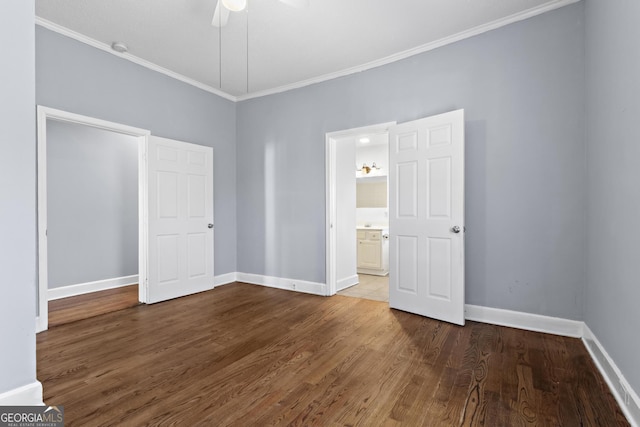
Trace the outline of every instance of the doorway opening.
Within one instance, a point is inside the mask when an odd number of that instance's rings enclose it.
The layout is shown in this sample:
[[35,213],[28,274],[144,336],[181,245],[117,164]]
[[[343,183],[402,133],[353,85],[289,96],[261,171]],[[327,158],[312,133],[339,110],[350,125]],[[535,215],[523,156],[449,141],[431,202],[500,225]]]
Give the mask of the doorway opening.
[[338,294],[387,302],[389,289],[389,258],[388,183],[389,129],[395,122],[358,128],[327,134],[327,271],[328,295]]
[[[80,295],[137,283],[146,283],[146,234],[143,222],[146,178],[144,158],[149,131],[50,108],[38,106],[38,276],[36,332],[47,330],[49,323],[49,300]],[[127,248],[123,241],[132,234],[136,242],[126,250],[133,253],[109,261],[105,253],[94,253],[89,257],[82,248],[95,243],[118,245],[118,249]],[[117,156],[127,152],[133,159],[127,170],[114,158],[108,163],[104,153],[90,152],[92,142],[85,138],[109,138],[110,153],[106,156]],[[115,266],[121,270],[135,273],[104,280],[88,278],[87,271],[100,273],[98,264]],[[106,192],[115,192],[128,193],[129,206],[121,206],[114,200],[105,203]],[[79,221],[72,214],[90,204],[94,204],[93,214]],[[49,147],[46,140],[59,138],[61,134],[72,142]],[[145,302],[145,286],[137,286],[138,301]],[[88,159],[85,165],[77,159],[96,156],[97,163]],[[60,189],[72,189],[64,200]],[[105,220],[110,222],[111,230],[105,232]],[[114,233],[112,227],[116,224],[124,225]],[[56,230],[49,234],[50,220]],[[56,198],[56,205],[49,204],[51,196]],[[75,156],[82,150],[88,150],[81,156]],[[52,177],[56,184],[48,186]],[[100,168],[107,174],[100,177]],[[84,178],[78,178],[79,172]]]
[[[362,134],[388,133],[389,142],[388,191],[389,263],[389,307],[457,324],[464,326],[464,110],[460,109],[399,124],[390,124],[354,129],[327,135],[327,294],[332,295],[360,278],[353,274],[351,257],[356,257],[354,231],[356,219],[351,217],[344,201],[350,199],[351,183],[356,179],[349,165],[354,163],[355,151],[353,139]],[[383,236],[383,229],[378,231],[366,229],[356,231],[358,247],[369,240],[380,240]],[[373,261],[375,251],[370,246],[361,260]],[[361,173],[370,172],[373,168],[367,164],[357,167]]]

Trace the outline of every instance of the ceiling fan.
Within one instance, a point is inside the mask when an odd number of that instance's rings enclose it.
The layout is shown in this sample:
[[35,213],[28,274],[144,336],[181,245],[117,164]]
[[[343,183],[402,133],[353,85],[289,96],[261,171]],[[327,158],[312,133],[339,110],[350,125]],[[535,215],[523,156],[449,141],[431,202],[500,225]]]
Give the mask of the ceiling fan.
[[[218,0],[212,21],[212,25],[216,27],[224,27],[227,23],[230,12],[236,12],[244,10],[246,8],[248,0]],[[278,0],[283,3],[298,8],[303,8],[308,6],[310,0]]]

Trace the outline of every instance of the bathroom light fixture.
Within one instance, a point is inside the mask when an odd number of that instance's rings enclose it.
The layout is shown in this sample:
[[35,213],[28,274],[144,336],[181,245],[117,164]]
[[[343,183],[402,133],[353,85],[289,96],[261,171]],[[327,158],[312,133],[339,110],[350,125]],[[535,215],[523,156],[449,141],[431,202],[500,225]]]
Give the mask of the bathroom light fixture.
[[380,170],[381,168],[377,166],[375,162],[373,162],[371,166],[368,166],[365,162],[360,169],[356,169],[357,173],[358,171],[365,175],[369,174],[372,170]]
[[245,9],[247,5],[247,0],[222,0],[223,5],[228,9],[235,12],[241,11]]
[[122,42],[113,42],[111,45],[112,50],[113,50],[120,53],[125,53],[128,51],[128,47]]
[[370,138],[367,137],[363,137],[359,139],[359,142],[365,144],[370,142]]

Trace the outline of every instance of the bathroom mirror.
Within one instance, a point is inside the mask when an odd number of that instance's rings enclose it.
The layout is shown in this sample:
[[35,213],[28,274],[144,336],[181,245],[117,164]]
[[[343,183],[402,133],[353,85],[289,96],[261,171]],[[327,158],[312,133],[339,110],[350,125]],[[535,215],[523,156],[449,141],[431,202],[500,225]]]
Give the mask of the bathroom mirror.
[[373,181],[361,179],[356,179],[356,208],[387,208],[387,183],[386,179]]

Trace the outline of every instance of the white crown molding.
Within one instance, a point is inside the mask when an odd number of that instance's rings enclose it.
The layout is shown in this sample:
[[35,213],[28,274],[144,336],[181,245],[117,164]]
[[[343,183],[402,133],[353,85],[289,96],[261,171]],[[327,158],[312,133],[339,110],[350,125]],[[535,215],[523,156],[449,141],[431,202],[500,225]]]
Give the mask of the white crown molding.
[[115,51],[107,44],[96,40],[67,28],[42,18],[36,16],[35,23],[40,26],[83,43],[144,67],[193,86],[231,101],[236,102],[237,98],[234,96],[215,88],[185,76],[128,53],[120,53]]
[[636,427],[640,426],[640,398],[637,393],[633,389],[608,353],[587,325],[584,328],[583,341],[585,346],[590,354],[592,359],[601,373],[630,424]]
[[114,55],[181,81],[234,102],[242,101],[280,93],[368,70],[385,65],[447,45],[523,20],[575,3],[581,0],[556,0],[461,32],[429,43],[370,62],[335,72],[304,80],[290,84],[238,96],[234,96],[225,92],[145,60],[128,53],[120,53],[113,51],[109,45],[86,36],[42,18],[36,16],[35,23],[43,27]]
[[38,381],[36,381],[31,383],[5,392],[0,394],[0,406],[40,406],[44,405],[43,400],[43,393],[42,384]]
[[441,39],[373,61],[360,65],[287,85],[255,92],[238,96],[236,101],[242,101],[288,91],[357,73],[385,65],[469,38],[476,36],[489,31],[551,11],[571,4],[576,3],[581,0],[557,0],[484,24],[475,27]]

